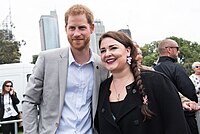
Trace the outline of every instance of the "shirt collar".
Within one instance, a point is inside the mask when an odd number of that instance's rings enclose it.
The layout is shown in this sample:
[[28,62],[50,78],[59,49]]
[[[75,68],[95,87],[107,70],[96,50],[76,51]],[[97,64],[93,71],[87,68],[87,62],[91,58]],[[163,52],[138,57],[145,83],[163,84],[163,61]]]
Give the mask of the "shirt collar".
[[[69,50],[69,64],[70,66],[73,62],[74,63],[78,64],[75,60],[72,54],[71,47]],[[92,51],[91,50],[90,48],[89,52],[90,50],[90,57],[89,61],[88,61],[85,63],[84,64],[94,63],[94,55]]]

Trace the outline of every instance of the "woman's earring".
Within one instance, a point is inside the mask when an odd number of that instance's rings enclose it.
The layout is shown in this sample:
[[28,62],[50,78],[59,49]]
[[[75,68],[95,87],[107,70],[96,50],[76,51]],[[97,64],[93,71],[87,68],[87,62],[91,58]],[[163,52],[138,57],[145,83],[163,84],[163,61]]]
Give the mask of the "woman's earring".
[[130,66],[132,59],[132,57],[131,56],[127,56],[127,62]]

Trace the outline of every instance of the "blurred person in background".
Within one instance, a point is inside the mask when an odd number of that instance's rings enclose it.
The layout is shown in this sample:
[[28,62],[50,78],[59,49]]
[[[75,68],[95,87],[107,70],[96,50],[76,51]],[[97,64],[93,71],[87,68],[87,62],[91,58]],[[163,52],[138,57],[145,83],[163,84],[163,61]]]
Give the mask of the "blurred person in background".
[[[198,98],[198,104],[200,104],[200,62],[196,61],[198,62],[194,62],[192,65],[192,68],[194,72],[195,73],[191,74],[189,78],[190,78],[193,83],[195,87]],[[200,132],[200,111],[197,111],[196,114],[197,123],[199,132]]]
[[142,50],[141,50],[139,45],[134,41],[133,42],[134,46],[135,45],[137,52],[137,54],[135,59],[137,62],[138,67],[139,69],[150,70],[155,70],[151,67],[147,67],[149,66],[142,65],[143,55],[142,54]]
[[[154,67],[155,70],[163,73],[171,80],[176,87],[178,91],[179,92],[188,99],[196,103],[198,102],[197,96],[195,90],[195,88],[192,82],[188,76],[186,72],[182,66],[176,63],[180,52],[179,50],[179,46],[177,42],[171,39],[165,39],[161,41],[158,46],[159,58],[157,63]],[[193,134],[199,134],[198,130],[197,123],[195,116],[195,110],[190,110],[184,109],[185,116],[188,124],[192,133]],[[196,106],[198,110],[198,105]]]
[[[20,101],[19,100],[17,97],[17,93],[14,91],[13,82],[9,80],[7,80],[3,83],[2,88],[2,93],[0,93],[0,115],[1,121],[9,121],[19,119],[19,112],[17,107],[17,103],[18,105]],[[3,134],[15,134],[15,127],[14,123],[10,123],[8,124],[2,124],[2,128]]]

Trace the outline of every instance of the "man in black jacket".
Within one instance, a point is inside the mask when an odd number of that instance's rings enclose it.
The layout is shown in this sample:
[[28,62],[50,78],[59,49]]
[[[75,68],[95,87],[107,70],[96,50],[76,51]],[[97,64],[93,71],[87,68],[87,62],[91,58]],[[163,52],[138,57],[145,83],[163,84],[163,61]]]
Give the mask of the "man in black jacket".
[[[180,93],[192,101],[198,102],[197,96],[195,90],[195,88],[191,80],[190,80],[183,67],[178,64],[175,63],[177,60],[179,52],[179,47],[177,42],[173,40],[169,39],[164,39],[166,40],[161,41],[159,45],[158,44],[159,58],[157,65],[155,66],[154,67],[155,70],[163,73],[172,81]],[[191,130],[192,134],[199,134],[195,117],[195,111],[190,111],[186,110],[184,111],[186,119]]]

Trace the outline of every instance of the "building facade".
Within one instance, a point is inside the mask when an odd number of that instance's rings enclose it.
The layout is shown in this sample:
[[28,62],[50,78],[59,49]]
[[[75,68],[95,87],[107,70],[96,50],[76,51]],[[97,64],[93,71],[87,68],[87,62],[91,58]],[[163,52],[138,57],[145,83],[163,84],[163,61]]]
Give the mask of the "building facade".
[[59,33],[58,18],[56,12],[57,11],[52,11],[51,10],[50,15],[42,15],[39,21],[40,34],[41,44],[41,48],[42,52],[44,50],[58,48],[60,47],[60,40]]
[[98,54],[100,54],[99,45],[99,39],[104,32],[105,34],[105,26],[104,26],[102,21],[100,19],[96,19],[94,22],[95,28],[93,34],[91,36],[90,45],[90,49],[91,47],[92,51]]

